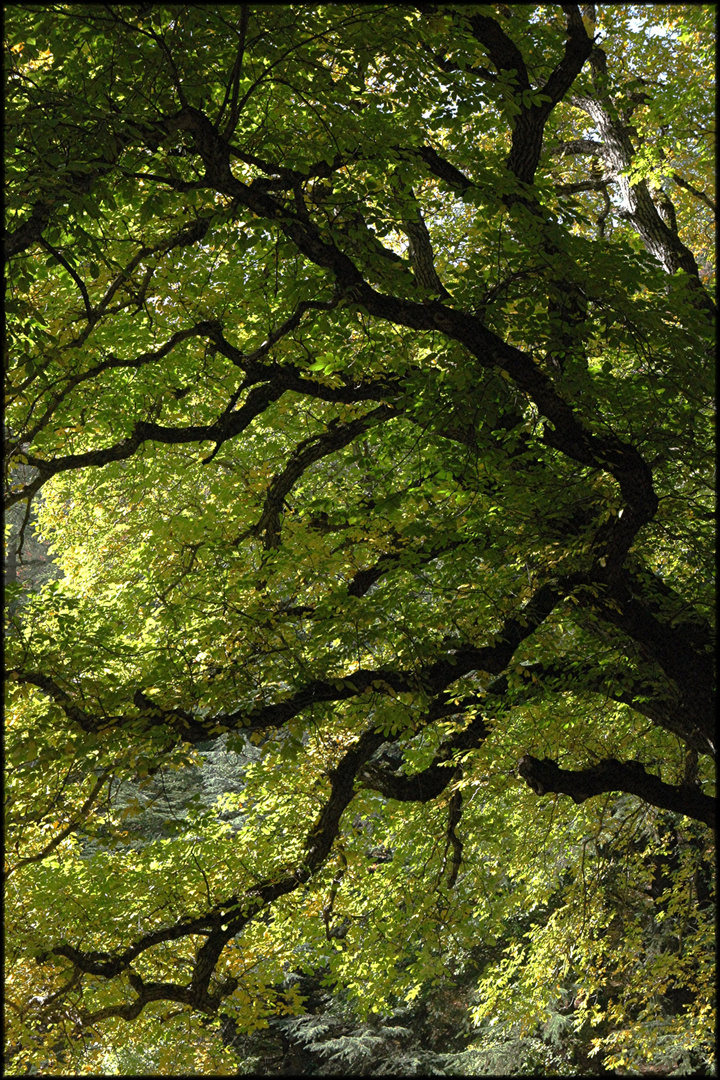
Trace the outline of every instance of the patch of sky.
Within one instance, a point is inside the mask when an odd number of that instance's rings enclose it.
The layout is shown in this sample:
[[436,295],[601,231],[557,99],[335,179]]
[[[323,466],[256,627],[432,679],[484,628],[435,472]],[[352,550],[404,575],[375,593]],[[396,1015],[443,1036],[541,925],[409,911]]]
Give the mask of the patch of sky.
[[[645,28],[645,32],[647,36],[667,36],[667,29],[664,27],[656,24]],[[629,27],[632,32],[639,32],[644,27],[644,20],[637,17],[632,17],[629,22]]]

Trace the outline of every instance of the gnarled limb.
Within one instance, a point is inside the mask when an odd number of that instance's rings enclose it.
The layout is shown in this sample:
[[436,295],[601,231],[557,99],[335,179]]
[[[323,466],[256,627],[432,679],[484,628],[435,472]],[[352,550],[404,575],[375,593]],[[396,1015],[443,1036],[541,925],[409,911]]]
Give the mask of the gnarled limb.
[[578,804],[596,795],[606,792],[625,792],[636,795],[648,804],[682,814],[715,828],[716,799],[705,795],[696,788],[688,785],[669,785],[646,771],[642,763],[637,761],[621,762],[613,758],[605,759],[596,765],[577,771],[562,769],[551,759],[539,759],[526,754],[518,764],[518,773],[538,795],[556,793],[568,795]]
[[[342,815],[354,797],[356,776],[363,765],[385,739],[383,734],[371,729],[360,736],[330,773],[331,793],[305,840],[303,863],[278,877],[264,880],[248,888],[243,895],[234,895],[198,917],[178,920],[175,924],[145,935],[116,955],[105,952],[86,951],[66,943],[50,948],[49,953],[69,959],[76,971],[109,979],[125,972],[137,997],[133,1002],[105,1007],[95,1012],[82,1014],[82,1023],[87,1026],[112,1016],[133,1020],[151,1001],[166,1000],[180,1002],[208,1014],[215,1013],[223,1000],[237,988],[238,982],[233,976],[223,980],[212,993],[210,983],[223,950],[259,913],[281,897],[301,887],[324,865],[338,834]],[[197,951],[190,981],[186,984],[171,982],[146,982],[131,966],[134,960],[157,944],[196,936],[207,938]]]
[[[590,55],[593,45],[585,30],[577,5],[562,5],[566,16],[567,35],[564,54],[542,87],[537,87],[537,93],[547,99],[537,104],[522,104],[513,129],[511,150],[506,163],[507,168],[520,182],[532,184],[540,158],[545,124],[553,108],[564,97]],[[522,53],[496,20],[482,13],[469,16],[468,21],[476,38],[487,50],[493,64],[499,73],[510,70],[515,71],[514,82],[518,94],[531,89],[527,68]]]
[[[572,586],[574,578],[549,581],[539,587],[529,601],[505,620],[495,635],[496,644],[483,646],[466,643],[415,669],[358,668],[332,679],[314,679],[281,701],[203,718],[180,708],[164,708],[147,697],[139,688],[135,691],[133,702],[150,729],[161,724],[167,727],[169,738],[180,738],[193,745],[206,740],[219,730],[259,731],[280,727],[316,703],[347,700],[372,691],[392,690],[396,693],[420,690],[433,696],[439,695],[458,679],[474,671],[483,671],[498,675],[506,668],[518,646],[544,622]],[[74,720],[86,731],[97,731],[109,726],[138,725],[138,715],[105,717],[90,714],[76,706],[67,692],[53,679],[40,673],[28,672],[11,672],[9,676],[19,682],[38,686],[60,706],[69,718]],[[432,718],[449,714],[440,710]]]

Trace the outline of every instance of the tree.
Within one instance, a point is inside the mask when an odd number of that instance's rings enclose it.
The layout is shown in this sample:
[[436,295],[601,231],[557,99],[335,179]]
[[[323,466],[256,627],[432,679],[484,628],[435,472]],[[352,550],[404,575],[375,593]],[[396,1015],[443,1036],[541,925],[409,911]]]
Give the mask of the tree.
[[[506,1040],[572,1029],[595,1063],[709,1067],[714,801],[712,522],[712,115],[710,6],[223,5],[10,6],[6,54],[9,77],[6,248],[11,355],[7,378],[6,507],[32,506],[63,577],[26,590],[8,616],[9,1051],[16,1066],[100,1068],[127,1025],[160,1048],[157,1070],[231,1071],[235,1059],[206,1026],[221,1019],[249,1032],[303,1005],[292,973],[320,973],[366,1015],[413,1002],[477,961],[480,981],[474,1014],[481,1051],[499,1019]],[[185,800],[168,836],[152,830],[133,843],[127,784],[157,786],[218,742],[243,771],[223,795]]]

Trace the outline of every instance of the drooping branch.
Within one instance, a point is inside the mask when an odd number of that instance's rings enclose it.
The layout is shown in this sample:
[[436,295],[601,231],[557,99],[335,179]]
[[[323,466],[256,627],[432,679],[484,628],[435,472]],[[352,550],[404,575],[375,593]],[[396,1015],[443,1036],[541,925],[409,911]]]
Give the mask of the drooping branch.
[[131,434],[120,442],[106,448],[67,455],[49,460],[29,454],[24,455],[28,464],[38,471],[36,477],[21,490],[10,494],[5,502],[8,507],[21,499],[32,497],[51,477],[64,472],[92,466],[100,466],[132,457],[143,443],[149,441],[173,445],[207,441],[224,442],[245,430],[254,419],[285,392],[284,387],[269,383],[251,390],[244,405],[223,421],[207,425],[191,425],[184,427],[165,427],[151,421],[136,421]]
[[315,179],[327,179],[340,169],[361,156],[361,151],[357,149],[345,154],[336,153],[330,160],[323,159],[308,166],[304,171],[264,159],[241,149],[232,143],[228,143],[230,154],[235,158],[262,171],[267,177],[256,177],[250,184],[263,191],[290,190],[296,185]]
[[375,563],[356,572],[347,586],[348,595],[358,597],[365,595],[370,588],[374,584],[399,564],[403,558],[412,555],[419,562],[424,564],[434,560],[443,554],[447,554],[459,547],[463,541],[452,541],[448,543],[436,545],[427,550],[422,547],[414,548],[406,541],[401,541],[395,550],[389,551],[380,556]]
[[717,216],[717,203],[709,197],[705,192],[695,187],[677,173],[672,173],[672,181],[678,186],[688,191],[697,199],[702,202]]
[[310,260],[334,273],[338,286],[351,301],[362,304],[375,317],[415,329],[437,329],[465,345],[484,367],[503,367],[523,391],[527,393],[553,424],[553,430],[546,430],[546,441],[579,462],[607,469],[615,476],[629,502],[622,521],[619,517],[610,530],[613,549],[610,555],[611,563],[621,562],[639,528],[653,517],[657,506],[650,471],[636,450],[611,435],[591,435],[585,425],[530,356],[505,343],[478,319],[463,311],[457,311],[437,301],[423,305],[378,292],[366,282],[350,258],[325,238],[311,221],[291,214],[266,194],[253,191],[232,177],[227,160],[227,152],[204,116],[196,110],[185,110],[175,120],[176,125],[191,129],[210,174],[216,176],[216,183],[262,217],[276,220],[286,234]]
[[93,314],[86,286],[84,282],[72,265],[68,261],[61,252],[41,236],[39,238],[41,246],[51,253],[57,261],[70,275],[77,286],[82,298],[85,309],[88,322],[92,321]]
[[[521,704],[543,692],[576,689],[580,679],[581,688],[627,704],[652,719],[658,726],[674,732],[692,747],[694,727],[687,717],[675,715],[681,706],[661,696],[653,685],[639,681],[632,692],[611,689],[605,682],[610,679],[609,671],[600,675],[596,669],[570,660],[551,663],[537,662],[524,667],[524,685],[511,692],[505,672],[493,680],[482,695],[468,695],[459,699],[450,697],[447,692],[438,695],[429,708],[424,723],[428,724],[439,718],[455,715],[460,717],[470,709],[471,721],[467,726],[444,739],[430,764],[420,772],[409,776],[397,770],[403,759],[394,758],[390,769],[382,762],[370,761],[361,774],[364,786],[394,800],[426,802],[437,798],[460,773],[460,765],[451,763],[454,753],[480,747],[491,731],[487,717],[493,715],[498,703],[506,705]],[[649,787],[636,786],[632,791],[650,804],[678,810],[679,805],[655,801],[660,799],[682,798],[689,809],[680,811],[707,820],[691,809],[704,813],[708,811],[708,802],[687,802],[686,786],[680,796],[671,785],[652,787],[657,778],[650,777]],[[591,786],[600,782],[592,771],[591,782],[583,799],[616,788]],[[586,790],[580,786],[574,789],[553,787],[543,781],[547,790],[572,794]],[[523,758],[527,769],[535,758]],[[610,773],[602,773],[599,778],[605,783]],[[708,753],[708,746],[702,742],[700,752]],[[553,762],[542,766],[558,768]],[[629,763],[637,772],[638,763]],[[617,790],[632,790],[621,786]]]
[[557,661],[540,661],[522,665],[522,684],[509,695],[510,685],[506,675],[502,675],[492,683],[492,693],[499,698],[507,697],[513,704],[524,704],[548,693],[568,693],[596,695],[604,699],[626,705],[651,720],[656,725],[681,736],[685,729],[679,726],[677,711],[682,707],[668,682],[664,687],[632,672],[632,689],[623,689],[622,684],[629,674],[627,668],[599,667],[586,660],[569,656]]
[[[50,189],[46,197],[35,201],[29,218],[23,222],[12,232],[5,230],[4,256],[5,261],[29,249],[42,238],[43,233],[53,217],[66,203],[67,190],[79,195],[89,195],[97,181],[106,177],[115,166],[125,148],[136,138],[138,129],[144,129],[150,132],[164,126],[162,122],[149,124],[140,121],[125,128],[112,116],[112,139],[104,141],[104,152],[102,157],[90,157],[82,171],[63,171],[58,180],[57,188]],[[85,131],[86,135],[92,137],[90,131]],[[107,124],[109,116],[102,123]]]
[[10,669],[6,673],[6,678],[22,685],[33,685],[40,689],[61,707],[65,714],[84,731],[89,733],[97,731],[101,725],[101,718],[90,714],[76,704],[68,692],[58,684],[56,680],[42,672],[36,671],[22,671]]
[[578,804],[592,797],[605,792],[626,792],[637,796],[650,805],[685,815],[715,828],[715,798],[707,796],[693,786],[667,784],[652,774],[647,773],[644,766],[638,761],[621,762],[613,758],[605,759],[596,765],[577,771],[562,769],[552,760],[525,755],[518,764],[518,773],[539,796],[549,793],[567,794]]
[[[243,69],[244,38],[234,55],[235,44],[227,46],[228,52],[219,54],[219,57],[229,55],[232,67],[220,80],[220,97],[223,91],[223,78],[227,89],[220,116],[226,117],[229,106],[231,117],[221,128],[219,116],[215,125],[203,125],[200,113],[186,106],[175,62],[170,63],[174,78],[170,84],[174,84],[184,107],[179,115],[157,125],[158,136],[180,131],[189,135],[183,148],[188,175],[196,175],[197,158],[191,163],[191,139],[195,140],[195,148],[202,156],[199,173],[206,172],[203,181],[175,181],[178,190],[205,186],[217,206],[228,200],[234,200],[227,214],[229,222],[240,205],[248,208],[256,216],[267,235],[266,225],[280,233],[277,250],[284,259],[286,237],[295,244],[295,266],[301,268],[287,294],[297,296],[296,290],[304,277],[311,277],[314,281],[321,281],[317,295],[330,296],[330,289],[336,288],[331,301],[303,301],[276,331],[268,334],[267,340],[248,357],[228,341],[219,322],[202,335],[241,372],[241,385],[228,389],[229,398],[221,400],[215,423],[175,429],[144,421],[143,436],[160,442],[214,441],[216,452],[229,439],[250,425],[253,419],[272,405],[286,389],[327,402],[357,403],[365,400],[380,401],[382,404],[371,416],[388,409],[391,416],[405,407],[398,401],[407,387],[414,387],[412,370],[403,386],[404,375],[399,380],[379,378],[359,384],[355,380],[360,365],[353,363],[341,378],[342,386],[328,387],[306,378],[306,369],[289,363],[279,363],[272,357],[272,348],[285,336],[300,327],[302,318],[314,306],[319,310],[331,310],[342,305],[360,305],[369,313],[368,325],[372,328],[373,319],[383,319],[387,325],[412,327],[421,333],[439,331],[449,339],[462,343],[468,353],[453,347],[453,355],[462,355],[468,381],[473,386],[468,402],[459,403],[455,415],[456,393],[447,412],[453,412],[449,423],[443,415],[434,431],[431,453],[435,453],[437,435],[455,438],[453,430],[460,431],[466,425],[469,430],[476,427],[467,437],[467,446],[478,450],[486,431],[476,420],[475,403],[479,399],[485,404],[485,399],[477,391],[478,375],[485,377],[498,368],[515,384],[506,391],[513,395],[522,419],[523,407],[533,401],[541,415],[540,425],[545,424],[545,444],[560,451],[583,468],[572,467],[572,483],[576,490],[562,490],[558,518],[546,526],[542,512],[538,523],[532,521],[531,503],[525,500],[525,508],[528,508],[527,534],[523,523],[518,545],[531,543],[533,573],[544,558],[546,570],[538,573],[558,573],[554,568],[579,565],[585,568],[580,582],[598,589],[600,597],[597,605],[582,596],[576,615],[564,614],[561,629],[565,630],[567,621],[581,624],[585,612],[604,621],[604,627],[611,629],[617,640],[616,629],[622,632],[629,656],[637,660],[638,651],[632,647],[639,642],[655,660],[659,652],[694,694],[693,683],[703,683],[703,701],[706,701],[707,668],[697,662],[696,636],[691,642],[682,642],[685,625],[675,626],[675,635],[656,634],[656,623],[671,626],[671,615],[664,617],[635,586],[624,588],[627,583],[621,574],[628,553],[643,526],[653,518],[657,506],[651,471],[645,460],[643,447],[653,445],[653,440],[636,442],[635,425],[627,419],[618,419],[617,405],[610,402],[604,411],[593,393],[577,392],[569,377],[564,384],[560,377],[547,379],[544,374],[542,354],[512,348],[497,335],[491,334],[482,319],[452,308],[452,298],[443,296],[449,303],[414,304],[401,298],[413,294],[405,286],[400,273],[394,278],[389,268],[387,278],[381,272],[378,275],[382,284],[378,286],[375,278],[364,273],[364,249],[370,250],[371,230],[367,224],[364,232],[349,225],[343,199],[349,203],[358,195],[358,190],[352,191],[353,171],[350,169],[327,197],[318,190],[317,202],[304,186],[314,166],[302,174],[249,155],[226,143],[244,102],[266,73],[264,71],[241,101],[241,76],[244,89],[247,71]],[[128,716],[93,716],[73,705],[73,698],[87,708],[94,694],[101,703],[93,707],[102,712],[103,691],[95,688],[94,680],[84,680],[82,671],[52,678],[44,677],[44,683],[37,680],[42,677],[24,673],[19,680],[33,683],[51,695],[65,711],[67,716],[89,731],[99,730],[101,726],[135,726],[140,737],[153,727],[166,728],[169,742],[182,738],[194,744],[217,734],[218,730],[260,730],[281,725],[306,709],[310,712],[314,704],[355,700],[354,715],[361,711],[365,701],[371,709],[376,696],[390,690],[409,690],[422,695],[433,695],[422,722],[430,723],[439,718],[457,715],[461,720],[463,711],[471,716],[469,725],[444,738],[429,768],[413,776],[394,773],[371,760],[377,751],[379,735],[371,730],[352,747],[330,774],[331,795],[305,844],[305,860],[300,866],[283,867],[278,876],[267,878],[244,890],[237,880],[227,888],[238,891],[222,905],[213,906],[208,897],[208,911],[196,917],[179,920],[178,926],[165,928],[168,936],[155,940],[143,937],[143,947],[127,960],[127,951],[121,951],[131,935],[131,927],[115,954],[82,952],[82,942],[74,936],[72,945],[65,943],[58,947],[57,954],[79,964],[76,971],[92,973],[100,977],[115,977],[117,973],[126,978],[133,989],[136,999],[128,1004],[115,1006],[84,1016],[87,1023],[113,1016],[134,1019],[150,1001],[172,1000],[184,1007],[211,1012],[238,986],[232,975],[218,985],[218,961],[230,938],[240,933],[250,920],[274,901],[302,885],[315,868],[329,857],[341,816],[359,782],[400,800],[419,800],[423,803],[446,791],[452,779],[458,777],[457,755],[482,744],[491,723],[502,714],[499,707],[496,714],[492,711],[492,699],[512,687],[507,700],[518,701],[514,676],[506,672],[519,642],[522,642],[548,615],[572,586],[572,581],[549,583],[551,588],[538,591],[524,608],[518,602],[514,618],[508,618],[500,630],[499,640],[492,639],[493,644],[485,648],[475,643],[483,640],[480,627],[492,618],[483,604],[478,615],[478,621],[468,633],[468,640],[461,640],[455,648],[447,644],[447,639],[438,648],[432,660],[418,661],[418,667],[388,661],[386,666],[372,670],[362,668],[346,671],[339,665],[347,663],[349,667],[355,660],[339,661],[328,645],[325,657],[317,655],[324,622],[323,605],[318,602],[318,620],[308,628],[315,634],[309,655],[312,655],[313,673],[321,670],[323,678],[314,680],[307,678],[300,658],[297,672],[282,675],[281,689],[271,671],[263,691],[271,702],[260,707],[253,703],[252,693],[244,691],[227,705],[227,688],[223,687],[220,695],[224,707],[233,711],[215,717],[201,718],[198,713],[177,708],[165,708],[152,701],[142,691],[133,687],[128,692]],[[503,73],[502,79],[492,75],[487,69],[474,68],[496,85],[512,84],[511,67],[519,77],[511,91],[532,91],[536,95],[545,93],[551,100],[532,105],[529,94],[524,97],[514,95],[522,117],[510,135],[511,153],[506,166],[523,182],[533,178],[544,135],[544,110],[549,114],[554,100],[560,100],[572,83],[583,41],[584,29],[575,5],[564,5],[568,31],[564,59],[555,68],[545,87],[532,86],[521,50],[505,34],[497,21],[482,14],[473,16],[488,40],[489,63],[496,63],[496,70]],[[259,522],[255,525],[255,533],[262,533],[268,548],[280,543],[280,520],[286,498],[313,463],[335,452],[342,454],[342,447],[349,444],[342,440],[357,437],[352,424],[361,425],[368,418],[340,422],[296,447],[284,467],[282,463],[271,481]],[[352,567],[347,571],[345,584],[332,580],[330,595],[341,598],[333,619],[344,617],[345,614],[352,619],[354,609],[361,609],[360,627],[366,624],[365,615],[386,618],[393,609],[386,603],[381,589],[377,598],[379,611],[373,611],[371,597],[361,603],[346,601],[347,597],[365,597],[374,583],[403,562],[407,552],[402,539],[372,564],[354,572],[353,569],[358,565],[358,555],[351,555],[345,564]],[[595,533],[593,548],[585,546],[585,535],[576,543],[576,535],[557,519],[563,514],[563,507],[576,496],[591,517],[599,515],[600,496],[586,494],[589,489],[591,492],[595,477],[588,478],[587,470],[604,470],[619,480],[625,504],[621,515]],[[196,955],[193,976],[188,986],[173,982],[147,982],[144,964],[153,957],[143,958],[144,950],[172,941],[184,939],[183,954]],[[521,483],[523,475],[530,485],[538,475],[555,478],[568,476],[567,462],[557,462],[557,454],[538,452],[535,430],[529,435],[529,423],[515,444],[522,443],[522,453],[514,461],[510,450],[504,459],[518,482],[517,492],[524,490]],[[446,603],[448,581],[456,580],[465,567],[474,573],[479,565],[481,574],[492,573],[493,557],[484,553],[480,545],[468,560],[458,560],[458,567],[445,565],[430,586],[430,608],[439,605],[451,620],[459,610],[462,623],[469,610],[461,594]],[[293,587],[283,588],[274,600],[271,597],[254,623],[249,648],[254,648],[259,637],[264,648],[264,628],[277,624],[275,613],[270,610],[275,605],[280,615],[313,618],[314,609],[307,606],[284,609],[289,590],[292,593]],[[458,169],[428,146],[414,153],[445,183],[462,192],[475,185]],[[447,844],[452,846],[452,862],[448,879],[451,888],[457,878],[463,848],[455,829],[459,821],[461,803],[459,791],[453,794],[449,806]],[[450,694],[458,679],[476,672],[500,673],[485,693],[456,698]],[[271,157],[284,138],[275,139],[275,120],[272,125],[263,127],[262,119],[248,145]],[[260,250],[249,256],[246,265],[231,267],[239,280],[261,281],[263,259],[267,255],[263,239]],[[459,535],[467,536],[477,535],[475,525],[482,514],[482,500],[485,498],[487,489],[473,503],[475,517],[461,516],[460,512],[453,517]],[[570,262],[558,258],[556,264],[558,278],[566,274],[568,280],[552,281],[551,289],[573,288],[573,281],[582,282],[580,274],[573,280],[574,270]],[[508,567],[493,585],[491,592],[496,595],[516,566],[522,566],[522,556],[516,561],[516,548],[512,547]],[[549,237],[550,231],[542,232],[544,219],[541,212],[527,220],[532,231],[531,246],[537,248],[536,237]],[[543,268],[548,279],[539,276],[530,284],[528,295],[543,297],[553,269]],[[238,167],[238,161],[269,174],[251,181],[245,188],[237,178],[246,171]],[[336,526],[342,515],[334,513],[330,522],[326,517],[330,529],[344,528],[343,543],[352,543],[357,531],[345,525]],[[232,588],[229,606],[236,613],[243,606],[242,593],[247,579],[243,576],[240,586]],[[557,368],[561,370],[561,352],[573,342],[567,337],[549,350],[546,359],[557,359]],[[146,276],[141,285],[137,285],[135,278],[128,283],[127,294],[135,293],[139,303],[147,294],[145,290]],[[328,142],[330,156],[324,167],[327,170],[342,167],[339,154],[332,160],[333,147],[344,144]],[[433,508],[429,518],[431,529],[436,521],[447,521],[451,512]],[[68,469],[106,463],[86,460],[78,464],[81,455],[70,455],[72,463],[68,464]],[[477,228],[481,239],[474,255],[479,263],[484,249],[485,221]],[[230,312],[241,310],[245,304],[252,304],[251,294],[238,298],[237,303],[230,303]],[[30,464],[46,473],[39,477],[41,482],[52,473],[47,472],[48,463],[35,457]],[[512,332],[519,340],[526,331],[520,311]],[[486,547],[490,553],[497,550],[497,536],[493,533],[492,523],[488,526],[489,538]],[[515,503],[513,489],[505,492],[509,509],[521,509],[519,493]],[[518,185],[513,191],[520,191],[526,207],[532,213],[532,194]],[[634,447],[613,436],[613,429],[632,431],[627,437],[636,444]],[[307,140],[312,155],[321,135],[315,136],[320,127],[312,126],[313,136]],[[442,470],[455,478],[461,488],[464,481],[456,473],[460,473],[452,464]],[[384,444],[384,454],[391,461],[396,442],[392,439]],[[616,700],[633,705],[632,694],[610,694]],[[426,267],[432,268],[432,250],[427,244],[423,252]],[[438,394],[438,411],[445,409],[453,391],[442,397]],[[689,705],[683,705],[682,726],[690,730],[690,725],[685,721],[692,710]],[[178,684],[167,685],[168,701],[175,701]],[[345,81],[338,89],[339,101],[348,103]],[[435,558],[434,550],[413,553],[418,559]],[[524,579],[509,583],[513,596],[518,588],[525,589]],[[103,240],[117,247],[117,237],[108,239],[104,226],[99,229]],[[429,291],[433,294],[441,291],[434,287],[438,283],[436,277],[427,279]],[[493,491],[502,488],[503,475],[492,477]],[[388,261],[404,261],[386,248],[384,256]],[[689,650],[694,665],[691,670],[684,670],[686,656]],[[581,672],[576,684],[581,692],[588,686]],[[512,530],[512,519],[502,523],[504,537]],[[583,308],[576,307],[580,319],[574,325],[581,330],[583,325]],[[53,657],[62,650],[60,641],[46,662],[54,664]],[[596,519],[583,527],[589,537],[591,528],[598,528]],[[398,534],[384,534],[382,545],[387,550],[391,537]],[[567,311],[559,310],[560,322],[569,324]],[[87,373],[67,391],[95,376]],[[377,506],[370,500],[360,506],[374,512]],[[304,257],[313,263],[307,276],[302,261]],[[425,493],[431,487],[426,476],[419,488]],[[447,456],[451,461],[458,461],[457,446]],[[463,76],[449,81],[454,87],[463,85]],[[307,625],[298,628],[297,640],[302,641]],[[676,657],[672,660],[673,642],[681,644]],[[407,595],[406,581],[399,582],[401,595]],[[216,292],[203,293],[202,303],[210,295],[212,304]],[[636,685],[637,691],[645,695],[647,684]],[[117,957],[125,957],[119,970],[114,967]],[[474,478],[465,479],[465,494],[470,488]],[[212,400],[215,391],[207,387],[206,399]],[[246,21],[249,9],[244,4],[241,17]],[[373,206],[378,207],[377,186],[374,189]],[[306,129],[304,123],[292,125],[292,130]],[[141,959],[140,971],[133,969],[135,959]],[[542,679],[540,664],[531,669]],[[384,478],[378,482],[381,490],[390,482]],[[376,163],[373,163],[370,176],[378,176]],[[389,281],[388,292],[396,295],[383,295],[386,280]],[[83,442],[77,444],[87,447],[89,435],[83,435]],[[106,295],[103,311],[111,314]],[[538,528],[535,540],[529,540],[532,529]],[[418,243],[422,245],[427,239],[420,231]],[[313,722],[326,710],[317,708]],[[194,268],[203,260],[187,260]],[[548,485],[548,491],[558,490],[559,484]],[[252,612],[257,612],[256,600],[250,602]],[[315,526],[303,516],[302,522],[312,528]],[[472,297],[472,280],[469,283],[467,296]],[[613,610],[619,613],[610,628]],[[248,62],[251,71],[256,63],[255,57]],[[556,539],[544,546],[548,534]],[[298,52],[299,63],[304,63],[304,54]],[[326,84],[315,83],[327,94]],[[138,279],[145,273],[145,267],[139,268]],[[236,175],[228,165],[233,158]],[[271,44],[273,50],[281,47],[281,42]],[[388,209],[380,205],[378,217]],[[182,432],[176,441],[171,432]],[[543,50],[550,39],[543,36]],[[256,42],[247,43],[248,49],[255,48]],[[445,525],[437,525],[442,537]],[[282,116],[277,121],[281,136]],[[506,181],[498,185],[503,190],[508,186]],[[498,254],[498,278],[500,277],[500,255]],[[333,672],[341,671],[340,677],[333,678]],[[297,646],[301,657],[305,646]],[[439,452],[447,451],[441,441]],[[344,121],[338,124],[342,136]],[[461,38],[461,46],[467,41],[466,35]],[[454,70],[458,65],[450,65],[446,70]],[[229,462],[220,462],[224,467],[230,468]],[[364,181],[361,179],[357,189],[362,189]],[[523,266],[527,268],[532,260],[526,260]],[[500,455],[487,455],[493,461]],[[640,539],[646,544],[647,532]],[[408,528],[406,535],[412,536],[412,528]],[[499,282],[495,289],[500,290],[504,287]],[[130,948],[135,948],[139,942],[132,942]],[[126,292],[122,292],[118,299],[123,300]],[[473,68],[463,69],[473,75]],[[60,372],[59,385],[65,377]],[[410,422],[421,423],[422,420],[411,419]],[[156,421],[159,419],[159,413],[151,418]],[[178,605],[180,620],[183,609]],[[181,152],[168,149],[168,154]],[[178,33],[177,40],[181,42],[183,37]],[[465,436],[456,436],[463,443]],[[542,198],[540,186],[537,198]],[[222,285],[223,275],[217,275]],[[358,631],[358,639],[362,636],[362,629]],[[133,702],[139,717],[129,702]],[[518,232],[523,233],[522,221]],[[190,942],[188,938],[196,938],[198,941]],[[551,249],[543,248],[543,255]],[[128,418],[132,426],[134,416]],[[170,979],[178,977],[170,972]],[[538,201],[538,210],[544,212]],[[535,328],[542,324],[536,320]],[[201,403],[204,410],[208,402]],[[647,451],[649,461],[652,450]],[[446,847],[446,857],[451,846]],[[459,297],[463,290],[456,290]],[[161,99],[167,103],[167,95]],[[150,156],[143,151],[146,160]],[[447,381],[442,391],[448,388]]]
[[[347,384],[341,387],[329,387],[308,377],[293,364],[262,363],[264,358],[276,344],[299,326],[307,311],[328,311],[336,307],[340,296],[328,301],[302,300],[291,315],[251,354],[246,355],[226,341],[219,323],[206,320],[177,332],[159,348],[129,359],[118,358],[112,354],[88,370],[68,378],[61,389],[56,392],[41,417],[23,435],[23,441],[30,442],[49,422],[53,414],[75,388],[107,371],[140,368],[163,359],[180,343],[194,337],[207,337],[215,348],[247,374],[243,384],[232,396],[225,410],[213,425],[165,428],[145,422],[137,422],[131,436],[113,447],[52,459],[25,457],[23,461],[37,469],[37,474],[27,485],[12,491],[6,496],[5,509],[34,495],[50,477],[62,472],[91,466],[100,467],[112,461],[125,459],[133,455],[143,442],[156,440],[167,443],[215,440],[215,449],[206,462],[212,459],[224,442],[241,432],[255,416],[288,389],[331,402],[348,403],[381,399],[399,394],[400,386],[389,379]],[[236,404],[242,390],[258,382],[266,382],[267,388],[250,395],[244,407],[238,411]]]
[[87,819],[93,806],[112,771],[112,766],[103,770],[85,801],[68,825],[63,828],[58,834],[45,844],[37,854],[21,858],[18,862],[8,867],[4,872],[5,879],[22,867],[28,865],[42,861],[52,854],[64,839],[79,829],[81,823]]
[[545,621],[575,582],[575,578],[554,579],[541,585],[529,600],[504,621],[494,636],[494,645],[481,646],[465,643],[416,669],[358,668],[332,678],[312,680],[282,701],[203,717],[179,708],[165,708],[150,699],[139,689],[135,691],[133,702],[140,715],[94,716],[76,706],[67,692],[53,679],[40,673],[13,671],[8,674],[18,682],[38,686],[60,706],[67,716],[87,731],[97,731],[112,726],[132,725],[135,730],[142,726],[142,717],[149,728],[165,725],[170,737],[179,738],[193,745],[231,730],[261,731],[282,726],[307,709],[317,704],[344,701],[372,692],[423,692],[434,698],[460,678],[474,671],[484,671],[497,676],[507,667],[519,645]]
[[[383,742],[384,734],[371,729],[362,734],[329,773],[331,789],[328,799],[306,838],[301,864],[280,875],[266,879],[248,887],[245,893],[233,895],[198,917],[181,919],[171,926],[146,934],[117,954],[95,951],[85,951],[66,942],[51,948],[46,955],[53,954],[70,960],[76,971],[109,979],[126,972],[137,997],[133,1002],[105,1007],[99,1010],[82,1014],[82,1023],[87,1026],[114,1016],[132,1020],[152,1001],[165,1000],[181,1002],[209,1015],[216,1012],[223,1000],[237,988],[238,982],[232,975],[223,981],[213,994],[209,987],[219,959],[228,942],[242,932],[259,913],[277,900],[304,885],[324,865],[338,834],[342,815],[354,797],[356,776],[364,764]],[[146,982],[131,966],[133,961],[158,944],[196,936],[207,938],[196,954],[190,983]]]
[[221,323],[212,324],[212,339],[215,347],[235,365],[243,370],[249,378],[262,380],[273,374],[288,371],[286,366],[274,365],[270,367],[259,364],[276,345],[300,325],[307,311],[330,311],[337,307],[341,296],[337,295],[328,301],[310,300],[301,301],[289,317],[284,320],[277,329],[268,334],[267,339],[251,353],[246,355],[229,343],[223,335]]

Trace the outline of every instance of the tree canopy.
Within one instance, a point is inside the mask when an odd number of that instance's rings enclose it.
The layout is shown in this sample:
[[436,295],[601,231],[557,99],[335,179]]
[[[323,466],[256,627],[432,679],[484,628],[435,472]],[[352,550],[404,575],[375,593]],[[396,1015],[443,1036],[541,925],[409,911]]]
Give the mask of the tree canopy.
[[[110,1071],[108,1053],[129,1041],[157,1047],[156,1073],[237,1071],[222,1025],[247,1033],[304,1012],[303,977],[340,991],[362,1018],[388,1016],[473,971],[469,1008],[477,1052],[497,1041],[566,1033],[569,1073],[590,1060],[600,1070],[712,1067],[714,750],[713,435],[713,6],[13,4],[6,10],[6,263],[9,358],[6,377],[5,502],[13,568],[33,533],[50,547],[56,573],[7,585],[7,1049],[11,1071]],[[212,759],[212,781],[197,789],[183,779]]]

